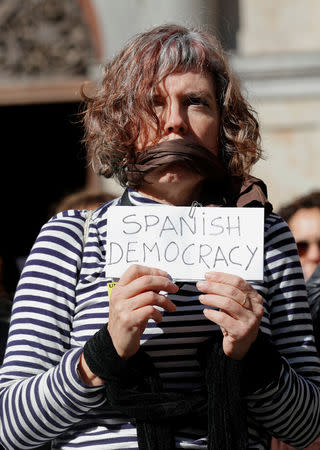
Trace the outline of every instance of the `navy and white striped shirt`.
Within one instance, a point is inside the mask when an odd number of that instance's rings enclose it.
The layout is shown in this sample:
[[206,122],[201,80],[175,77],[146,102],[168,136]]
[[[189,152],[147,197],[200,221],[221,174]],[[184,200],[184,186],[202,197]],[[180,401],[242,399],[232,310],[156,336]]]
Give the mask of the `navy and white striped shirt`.
[[[105,248],[107,236],[107,210],[119,204],[117,199],[104,205],[93,213],[86,245],[83,250],[83,232],[87,211],[67,211],[60,213],[43,226],[24,268],[15,298],[5,359],[0,373],[1,443],[7,449],[27,449],[36,447],[47,441],[52,441],[53,449],[138,449],[136,429],[126,418],[106,405],[102,387],[88,387],[79,379],[76,370],[83,345],[108,319],[108,280],[105,275]],[[249,433],[248,449],[267,449],[270,434],[274,435],[296,447],[304,448],[320,434],[320,367],[312,334],[312,325],[301,268],[293,238],[287,226],[280,217],[272,213],[265,221],[265,259],[264,282],[252,284],[264,298],[265,311],[261,326],[262,331],[271,337],[282,356],[282,368],[280,378],[247,398]],[[198,344],[208,338],[217,326],[206,319],[202,312],[203,307],[198,300],[199,293],[193,284],[185,283],[176,295],[169,295],[177,306],[176,313],[164,313],[162,324],[157,324],[150,320],[141,340],[144,349],[151,355],[167,390],[183,390],[198,389],[200,382],[200,373],[195,355]],[[177,448],[206,449],[206,439],[195,429],[176,437]],[[130,201],[137,206],[145,206],[153,202],[130,190]]]

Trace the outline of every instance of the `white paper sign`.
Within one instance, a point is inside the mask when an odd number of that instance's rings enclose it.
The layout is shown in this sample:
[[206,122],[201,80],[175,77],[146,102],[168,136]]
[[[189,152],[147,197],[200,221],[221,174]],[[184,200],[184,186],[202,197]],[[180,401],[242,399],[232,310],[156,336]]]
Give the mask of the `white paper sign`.
[[164,205],[142,207],[120,206],[111,207],[108,212],[107,227],[106,256],[106,277],[111,278],[119,278],[130,265],[137,264],[163,269],[169,273],[174,280],[191,281],[204,279],[205,273],[209,271],[216,271],[236,274],[247,280],[263,281],[264,237],[264,208],[181,207]]

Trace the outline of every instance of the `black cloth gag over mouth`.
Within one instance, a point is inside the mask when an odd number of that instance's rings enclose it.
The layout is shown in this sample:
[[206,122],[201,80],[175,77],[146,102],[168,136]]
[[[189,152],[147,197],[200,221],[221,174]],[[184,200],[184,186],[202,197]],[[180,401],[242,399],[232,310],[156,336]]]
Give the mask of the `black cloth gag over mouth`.
[[182,163],[206,178],[214,179],[215,183],[221,183],[227,177],[227,173],[226,169],[218,157],[206,148],[196,143],[188,141],[184,139],[174,139],[176,140],[165,141],[141,151],[135,152],[132,161],[127,162],[127,173],[128,183],[130,187],[134,188],[139,186],[148,172],[171,163]]

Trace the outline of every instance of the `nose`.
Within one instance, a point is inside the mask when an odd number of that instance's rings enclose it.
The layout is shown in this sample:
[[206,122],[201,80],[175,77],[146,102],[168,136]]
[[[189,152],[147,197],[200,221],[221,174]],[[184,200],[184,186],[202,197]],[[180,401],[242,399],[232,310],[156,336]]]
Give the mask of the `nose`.
[[183,135],[187,133],[188,129],[187,121],[184,112],[179,104],[171,104],[170,110],[168,111],[165,119],[164,128],[165,134],[168,135],[172,133],[175,134]]
[[318,263],[320,262],[320,250],[318,242],[311,242],[308,249],[307,255],[306,255],[309,260]]

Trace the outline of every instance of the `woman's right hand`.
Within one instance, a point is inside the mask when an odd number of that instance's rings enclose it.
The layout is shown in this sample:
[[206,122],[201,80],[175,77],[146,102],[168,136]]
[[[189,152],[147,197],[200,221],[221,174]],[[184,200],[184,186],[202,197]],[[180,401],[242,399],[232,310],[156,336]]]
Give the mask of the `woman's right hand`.
[[176,293],[179,288],[167,277],[167,273],[162,270],[139,265],[131,265],[124,273],[112,290],[109,302],[109,313],[108,330],[116,350],[120,357],[127,359],[132,356],[138,351],[140,344],[140,338],[146,327],[149,319],[153,319],[159,324],[162,320],[162,313],[155,306],[161,307],[168,312],[173,312],[177,309],[172,301],[165,295],[159,294],[160,291],[171,293]]

